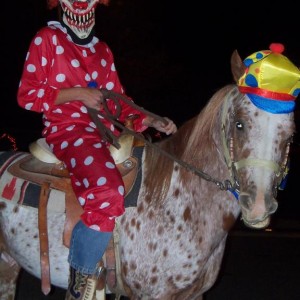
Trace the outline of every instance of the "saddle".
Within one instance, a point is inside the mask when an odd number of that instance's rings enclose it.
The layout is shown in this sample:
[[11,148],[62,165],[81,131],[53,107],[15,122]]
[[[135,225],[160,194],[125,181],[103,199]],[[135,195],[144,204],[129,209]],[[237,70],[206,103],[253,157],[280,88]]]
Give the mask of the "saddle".
[[[41,185],[40,197],[38,211],[38,221],[40,241],[41,273],[41,284],[43,293],[46,295],[51,291],[49,258],[48,253],[47,209],[47,205],[50,189],[56,189],[65,192],[65,216],[66,216],[63,233],[63,244],[69,248],[72,231],[75,225],[79,220],[83,210],[78,201],[72,189],[70,181],[69,173],[62,162],[57,159],[43,137],[34,142],[28,147],[31,154],[25,157],[10,167],[10,172],[14,175],[35,183]],[[133,155],[133,149],[137,147],[141,147],[145,144],[127,133],[119,137],[118,141],[121,147],[117,149],[111,145],[110,151],[118,169],[122,176],[125,188],[125,197],[130,192],[137,178],[138,170],[138,158]],[[101,277],[100,286],[104,287],[107,285],[110,291],[118,292],[119,290],[124,296],[124,289],[120,277],[119,271],[115,267],[120,265],[119,261],[116,263],[119,258],[119,250],[114,241],[119,234],[115,231],[100,264],[104,265],[106,270],[106,278]]]

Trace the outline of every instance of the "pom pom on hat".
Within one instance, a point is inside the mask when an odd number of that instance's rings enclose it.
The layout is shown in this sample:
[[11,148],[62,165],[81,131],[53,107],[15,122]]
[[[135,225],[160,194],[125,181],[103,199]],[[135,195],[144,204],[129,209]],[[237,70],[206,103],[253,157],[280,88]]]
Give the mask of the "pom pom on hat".
[[260,108],[272,113],[287,113],[293,111],[295,108],[295,101],[300,92],[300,69],[292,63],[287,57],[282,54],[284,50],[283,44],[277,43],[272,43],[269,48],[271,50],[262,50],[254,53],[247,57],[244,61],[246,68],[245,72],[238,81],[238,85],[241,92],[247,94],[253,104]]
[[271,43],[269,47],[270,50],[274,53],[279,53],[279,54],[283,53],[285,49],[283,44],[279,43]]

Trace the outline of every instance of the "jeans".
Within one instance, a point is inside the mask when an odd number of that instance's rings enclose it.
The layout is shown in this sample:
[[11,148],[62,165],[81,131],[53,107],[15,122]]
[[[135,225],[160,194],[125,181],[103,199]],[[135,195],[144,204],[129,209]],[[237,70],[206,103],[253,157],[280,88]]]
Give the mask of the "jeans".
[[112,232],[100,232],[89,228],[80,220],[75,226],[72,232],[70,243],[70,247],[69,252],[68,261],[71,267],[83,274],[94,274],[97,269],[97,264],[101,259],[107,247],[112,235]]

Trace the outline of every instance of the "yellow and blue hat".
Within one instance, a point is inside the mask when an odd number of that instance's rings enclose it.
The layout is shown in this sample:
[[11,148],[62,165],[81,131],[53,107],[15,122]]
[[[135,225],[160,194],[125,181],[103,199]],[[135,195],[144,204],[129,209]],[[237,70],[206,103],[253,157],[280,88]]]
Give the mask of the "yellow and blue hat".
[[238,81],[239,90],[247,95],[253,103],[255,105],[261,109],[276,114],[293,112],[295,108],[295,101],[300,92],[300,69],[292,63],[287,57],[281,54],[284,50],[284,45],[277,43],[270,44],[269,50],[264,50],[256,52],[249,56],[243,61],[246,67],[245,73],[242,76]]

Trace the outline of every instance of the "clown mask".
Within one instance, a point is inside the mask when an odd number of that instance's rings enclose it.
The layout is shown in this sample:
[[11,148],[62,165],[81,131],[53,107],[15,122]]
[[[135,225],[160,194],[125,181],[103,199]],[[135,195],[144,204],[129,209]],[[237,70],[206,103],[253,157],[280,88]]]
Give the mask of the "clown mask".
[[99,0],[59,0],[62,10],[63,14],[62,19],[63,23],[80,39],[82,40],[86,39],[90,36],[95,24],[95,11],[96,7],[99,3],[107,5],[108,1],[106,0],[103,1]]

